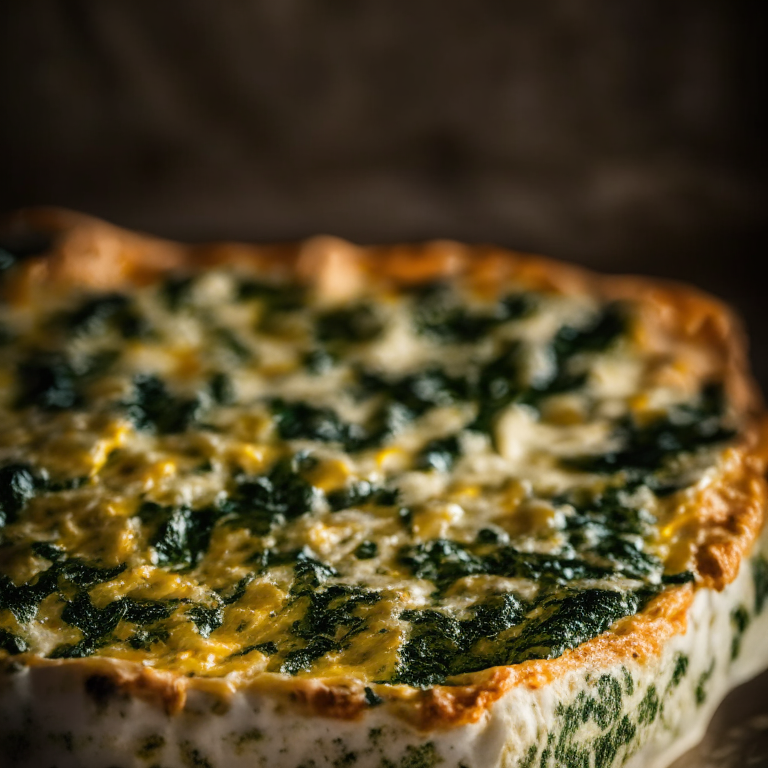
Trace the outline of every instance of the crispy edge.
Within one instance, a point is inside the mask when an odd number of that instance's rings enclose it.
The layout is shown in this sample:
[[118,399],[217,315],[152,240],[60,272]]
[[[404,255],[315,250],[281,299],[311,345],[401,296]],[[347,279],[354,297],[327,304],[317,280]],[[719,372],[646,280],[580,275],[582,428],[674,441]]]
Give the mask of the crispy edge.
[[[742,443],[726,452],[722,475],[700,495],[694,551],[699,577],[696,585],[667,589],[641,613],[620,621],[613,629],[552,660],[537,660],[465,675],[453,685],[421,689],[398,686],[377,689],[396,715],[427,731],[476,722],[494,701],[516,686],[539,688],[576,667],[593,669],[658,655],[669,638],[684,631],[695,590],[706,588],[721,590],[734,579],[744,558],[749,554],[765,522],[766,491],[765,472],[768,459],[768,420],[762,414],[762,398],[748,370],[745,334],[737,317],[723,302],[687,286],[648,278],[604,276],[540,256],[525,255],[486,245],[469,246],[445,240],[411,245],[358,247],[337,238],[319,237],[297,244],[255,246],[229,243],[188,246],[133,233],[83,215],[57,209],[21,210],[6,220],[5,228],[18,233],[42,231],[52,239],[53,251],[27,260],[4,288],[4,297],[11,302],[31,302],[38,291],[58,287],[63,291],[75,286],[109,290],[150,283],[169,272],[192,272],[209,267],[226,265],[276,279],[293,275],[309,284],[328,303],[355,297],[366,285],[398,286],[457,276],[479,292],[494,293],[512,281],[532,289],[567,294],[585,293],[608,299],[636,301],[641,308],[643,336],[637,340],[667,356],[683,343],[701,350],[700,358],[692,362],[690,376],[694,384],[713,377],[723,378],[730,401],[748,425]],[[183,710],[190,687],[226,698],[237,690],[285,697],[305,713],[343,719],[358,719],[368,707],[360,680],[287,679],[263,672],[254,679],[228,682],[185,677],[112,659],[46,660],[24,654],[3,665],[23,663],[31,666],[76,665],[85,678],[101,673],[113,681],[118,691],[160,704],[171,714]]]

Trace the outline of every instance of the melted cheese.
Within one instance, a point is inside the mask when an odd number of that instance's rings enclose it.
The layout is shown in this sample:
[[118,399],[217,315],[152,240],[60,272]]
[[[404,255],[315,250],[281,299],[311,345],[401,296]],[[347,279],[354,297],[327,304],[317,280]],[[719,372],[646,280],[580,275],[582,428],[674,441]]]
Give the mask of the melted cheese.
[[[694,569],[684,555],[692,495],[708,472],[716,476],[730,411],[706,413],[713,429],[697,433],[693,411],[705,396],[658,374],[657,360],[634,342],[632,307],[624,309],[630,328],[612,328],[612,310],[587,297],[528,295],[535,309],[515,315],[515,297],[469,295],[454,287],[424,317],[430,299],[406,290],[368,296],[362,304],[310,293],[297,297],[296,286],[259,286],[231,271],[138,288],[130,297],[72,295],[39,307],[2,306],[0,322],[14,340],[0,349],[5,394],[0,411],[0,471],[4,471],[0,629],[22,640],[31,655],[101,655],[191,675],[218,677],[272,673],[427,685],[463,670],[562,653],[562,646],[524,643],[529,634],[578,594],[620,594],[639,611],[644,590],[662,590],[665,557],[671,573]],[[418,633],[439,614],[460,634],[441,673],[423,672]],[[18,500],[13,471],[34,477],[35,493]],[[496,611],[493,627],[476,631],[483,610]],[[672,498],[654,493],[663,483],[676,487]],[[78,563],[96,570],[91,577],[77,576]],[[596,614],[592,633],[608,627]],[[677,444],[690,432],[692,446]]]

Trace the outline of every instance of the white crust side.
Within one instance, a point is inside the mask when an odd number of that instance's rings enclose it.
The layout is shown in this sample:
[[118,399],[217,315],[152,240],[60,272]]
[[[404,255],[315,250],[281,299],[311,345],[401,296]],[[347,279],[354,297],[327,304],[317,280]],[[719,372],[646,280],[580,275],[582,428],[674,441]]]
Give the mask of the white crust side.
[[[382,707],[370,709],[365,716],[353,721],[300,715],[271,696],[238,691],[224,707],[220,698],[192,690],[182,712],[168,715],[150,702],[117,694],[104,677],[85,678],[79,665],[23,668],[3,679],[0,695],[0,750],[6,768],[110,768],[147,768],[158,765],[168,768],[404,768],[535,768],[614,768],[664,768],[700,739],[716,707],[729,690],[768,666],[768,604],[757,614],[754,575],[758,552],[723,591],[699,590],[689,611],[687,632],[672,638],[660,655],[646,662],[574,671],[538,689],[520,685],[507,692],[475,723],[423,733],[415,730]],[[748,615],[748,626],[742,634],[733,616],[741,607]],[[762,556],[768,555],[768,536],[763,535]]]

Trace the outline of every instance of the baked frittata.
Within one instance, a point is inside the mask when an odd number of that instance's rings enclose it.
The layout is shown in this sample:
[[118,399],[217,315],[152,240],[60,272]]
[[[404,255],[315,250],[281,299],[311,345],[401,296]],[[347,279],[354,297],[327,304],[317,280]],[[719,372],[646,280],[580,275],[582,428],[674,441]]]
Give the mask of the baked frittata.
[[266,768],[594,768],[663,766],[698,739],[714,707],[730,687],[768,665],[768,545],[761,535],[765,509],[765,425],[760,398],[747,372],[742,334],[727,307],[691,289],[633,278],[604,277],[536,257],[449,242],[363,249],[329,237],[287,246],[183,246],[126,232],[78,214],[46,210],[20,213],[5,224],[0,257],[0,749],[3,766]]

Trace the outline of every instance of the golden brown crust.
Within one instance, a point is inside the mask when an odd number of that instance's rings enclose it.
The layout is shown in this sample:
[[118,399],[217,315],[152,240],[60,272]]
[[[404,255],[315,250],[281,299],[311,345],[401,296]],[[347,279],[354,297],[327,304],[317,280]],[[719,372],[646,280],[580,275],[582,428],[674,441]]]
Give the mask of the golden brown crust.
[[[606,277],[538,256],[522,255],[490,246],[467,246],[452,242],[360,248],[334,238],[318,238],[299,244],[257,246],[234,244],[186,246],[127,232],[89,217],[52,208],[19,212],[5,221],[5,230],[20,234],[43,231],[54,239],[53,253],[29,259],[4,288],[6,301],[29,302],[43,286],[85,286],[103,289],[146,283],[169,271],[191,271],[224,264],[277,277],[294,275],[314,286],[328,302],[353,296],[365,283],[400,285],[456,275],[479,292],[493,294],[511,280],[533,289],[569,294],[585,293],[609,299],[628,299],[640,305],[639,341],[658,354],[658,379],[671,376],[692,388],[709,379],[723,380],[731,402],[747,426],[740,444],[726,452],[720,478],[687,503],[696,507],[687,535],[698,572],[697,584],[673,588],[654,599],[642,613],[622,620],[614,629],[556,658],[485,670],[425,690],[404,686],[389,686],[378,691],[397,714],[423,729],[444,728],[477,721],[491,704],[517,685],[537,689],[577,667],[594,669],[658,655],[669,638],[684,631],[695,589],[722,589],[736,578],[741,562],[748,556],[765,522],[768,419],[762,416],[761,396],[748,372],[744,331],[726,304],[686,286],[635,277]],[[13,661],[34,666],[76,665],[85,677],[96,674],[110,678],[118,691],[153,701],[172,713],[183,709],[188,689],[203,689],[224,699],[238,689],[284,697],[308,714],[347,719],[359,718],[367,706],[362,682],[292,678],[263,673],[250,680],[209,680],[185,677],[110,659],[48,660],[22,654]],[[685,370],[670,370],[669,360],[682,343],[697,351],[686,360]]]

